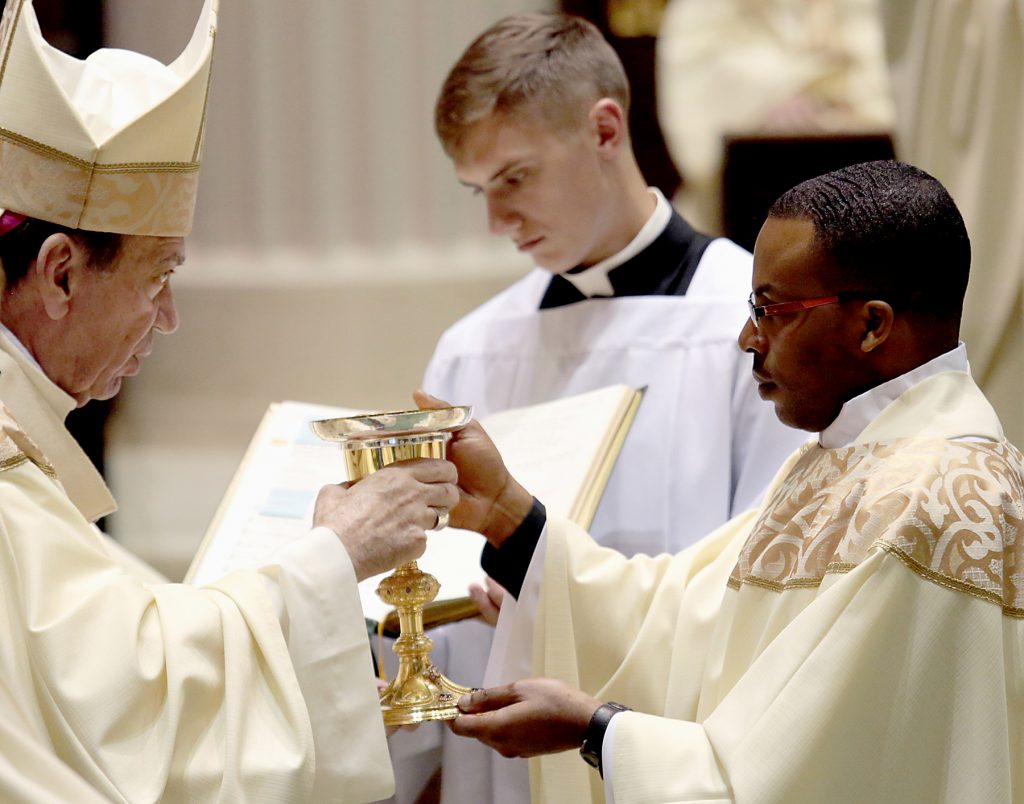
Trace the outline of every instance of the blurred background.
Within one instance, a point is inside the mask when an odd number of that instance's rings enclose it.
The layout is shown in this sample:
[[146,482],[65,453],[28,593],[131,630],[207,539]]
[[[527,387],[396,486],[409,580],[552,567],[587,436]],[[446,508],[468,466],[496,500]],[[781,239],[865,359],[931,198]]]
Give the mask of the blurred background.
[[[893,155],[921,166],[945,182],[966,217],[975,255],[963,331],[975,375],[995,403],[1011,439],[1024,444],[1024,181],[1024,6],[1014,0],[393,0],[222,0],[199,201],[187,262],[174,281],[182,328],[172,338],[160,339],[139,376],[129,380],[113,405],[91,405],[76,414],[76,428],[105,472],[121,509],[105,523],[114,536],[175,579],[182,576],[268,403],[289,398],[366,409],[406,407],[443,328],[531,268],[509,243],[487,236],[484,206],[459,184],[433,135],[432,106],[446,71],[475,36],[506,13],[561,8],[594,20],[619,52],[633,83],[632,129],[641,168],[697,226],[751,246],[768,204],[783,190],[806,177],[852,162]],[[129,47],[168,62],[182,51],[202,0],[34,0],[49,42],[82,57],[101,45]]]

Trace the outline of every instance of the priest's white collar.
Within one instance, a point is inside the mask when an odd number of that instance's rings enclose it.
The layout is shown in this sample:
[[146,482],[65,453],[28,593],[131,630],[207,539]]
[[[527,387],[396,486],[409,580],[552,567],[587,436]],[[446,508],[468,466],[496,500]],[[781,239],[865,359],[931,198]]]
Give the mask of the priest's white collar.
[[596,296],[609,297],[614,296],[614,291],[608,275],[610,271],[631,259],[653,243],[664,231],[671,219],[673,210],[671,205],[658,188],[649,187],[648,191],[657,199],[655,209],[644,225],[632,240],[619,252],[577,273],[565,273],[561,275],[577,288],[581,294],[588,298]]
[[843,447],[853,443],[857,436],[892,402],[906,391],[931,376],[948,371],[970,372],[964,343],[960,342],[957,347],[906,373],[873,388],[847,401],[834,421],[819,434],[819,444],[826,449]]

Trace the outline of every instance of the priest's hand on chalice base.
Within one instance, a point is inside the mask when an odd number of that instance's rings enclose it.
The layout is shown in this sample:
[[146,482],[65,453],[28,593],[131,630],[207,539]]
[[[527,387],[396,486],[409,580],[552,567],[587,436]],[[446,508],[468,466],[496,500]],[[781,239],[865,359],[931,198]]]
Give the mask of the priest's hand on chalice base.
[[601,702],[577,689],[554,679],[534,678],[488,689],[476,690],[460,699],[459,708],[463,714],[448,723],[454,734],[477,739],[506,757],[528,757],[580,748],[590,721]]
[[426,531],[437,526],[442,513],[451,510],[459,503],[460,494],[456,485],[457,471],[452,462],[436,459],[416,459],[390,465],[358,481],[326,486],[318,493],[313,516],[313,527],[326,526],[338,535],[352,562],[358,580],[362,580],[414,560],[423,554],[426,546]]

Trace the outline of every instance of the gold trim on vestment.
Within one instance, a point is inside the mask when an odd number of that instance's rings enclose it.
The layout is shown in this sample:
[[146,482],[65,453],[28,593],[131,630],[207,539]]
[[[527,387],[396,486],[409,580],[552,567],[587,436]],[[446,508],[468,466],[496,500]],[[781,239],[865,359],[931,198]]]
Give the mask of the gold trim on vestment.
[[30,438],[21,430],[13,419],[4,405],[0,402],[0,472],[16,468],[26,462],[32,463],[46,475],[55,479],[57,474],[54,468]]
[[955,591],[962,592],[986,601],[1000,605],[1006,615],[1020,618],[1024,618],[1024,609],[1005,604],[1001,596],[967,583],[931,570],[913,559],[901,550],[888,543],[878,541],[875,545],[901,561],[912,571],[925,579]]
[[[824,580],[824,576],[819,578],[798,578],[780,582],[752,575],[748,575],[739,581],[730,576],[729,585],[733,588],[738,590],[742,584],[748,584],[773,591],[780,592],[790,589],[819,587]],[[844,574],[854,569],[857,565],[844,562],[835,562],[828,565],[823,575]]]
[[898,558],[919,575],[938,584],[1000,605],[1008,616],[1024,617],[1024,552],[1017,545],[1024,537],[1024,456],[1008,442],[971,442],[937,439],[906,439],[894,442],[867,444],[829,450],[818,447],[803,454],[761,513],[741,551],[728,583],[736,591],[746,584],[778,592],[789,589],[818,587],[826,575],[846,573],[862,563],[877,546]]
[[41,464],[33,460],[23,453],[19,453],[8,457],[0,458],[0,471],[5,471],[13,469],[27,462],[33,464],[44,474],[51,478],[56,479],[56,471],[50,464]]
[[[897,548],[883,541],[877,541],[872,545],[883,550],[898,559],[912,571],[927,580],[955,591],[962,592],[1000,606],[1007,616],[1024,618],[1024,608],[1018,608],[1004,604],[1000,596],[972,585],[930,570],[917,562]],[[735,591],[740,591],[743,585],[749,585],[779,593],[795,588],[812,588],[819,587],[824,579],[802,579],[785,583],[781,583],[748,575],[741,582],[732,577],[728,579],[727,586]],[[826,574],[844,574],[852,570],[857,565],[845,564],[829,565]]]

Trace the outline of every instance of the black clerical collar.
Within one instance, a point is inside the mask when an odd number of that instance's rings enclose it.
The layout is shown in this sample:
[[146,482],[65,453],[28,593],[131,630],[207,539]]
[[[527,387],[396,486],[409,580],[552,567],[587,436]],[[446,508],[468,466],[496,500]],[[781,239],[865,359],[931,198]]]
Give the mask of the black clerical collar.
[[[673,210],[667,225],[661,234],[643,250],[620,265],[610,270],[607,275],[615,297],[655,295],[666,296],[682,296],[686,293],[703,253],[713,238],[696,231]],[[582,301],[587,298],[574,284],[561,275],[554,275],[540,304],[540,309],[559,307]]]

